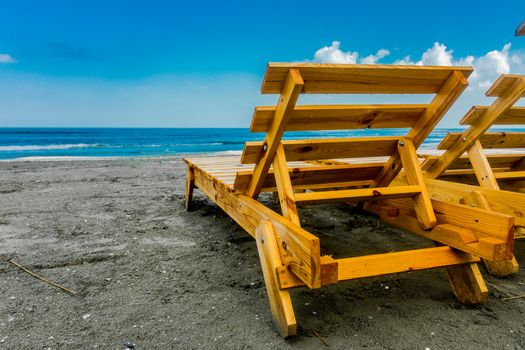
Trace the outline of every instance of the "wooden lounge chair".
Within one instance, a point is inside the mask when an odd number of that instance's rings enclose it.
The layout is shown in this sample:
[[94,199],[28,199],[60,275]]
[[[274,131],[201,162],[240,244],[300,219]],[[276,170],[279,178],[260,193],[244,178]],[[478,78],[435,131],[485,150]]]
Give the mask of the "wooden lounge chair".
[[[428,196],[416,150],[468,84],[466,79],[473,70],[469,67],[441,67],[366,65],[294,64],[270,63],[261,88],[264,94],[280,94],[277,106],[256,107],[250,131],[266,132],[263,142],[246,142],[241,158],[222,157],[187,158],[186,207],[191,206],[192,190],[197,187],[256,239],[272,313],[281,334],[285,336],[296,334],[296,322],[288,289],[302,286],[316,288],[346,280],[417,270],[445,267],[453,292],[461,302],[472,304],[487,299],[488,291],[477,266],[480,257],[495,260],[511,259],[513,246],[513,217],[463,205],[432,199]],[[406,251],[338,259],[320,255],[320,239],[301,228],[297,205],[333,202],[361,202],[366,210],[377,214],[387,222],[437,242],[440,246]],[[436,94],[431,102],[424,105],[295,105],[301,93],[310,94],[332,93],[347,94]],[[383,128],[408,127],[408,135],[401,137],[367,137],[282,141],[284,131]],[[282,214],[276,213],[257,200],[260,192],[278,192]],[[361,162],[320,164],[330,158],[364,158]],[[392,181],[403,167],[407,182],[393,186]],[[388,156],[387,161],[375,161],[375,157]]]
[[[509,152],[509,149],[525,149],[525,132],[486,132],[492,125],[525,125],[525,107],[512,107],[521,97],[525,96],[525,76],[513,75],[501,75],[487,92],[487,96],[498,97],[490,106],[473,106],[459,123],[463,125],[470,125],[465,131],[449,133],[436,148],[445,152],[441,155],[420,155],[426,158],[422,166],[428,179],[439,179],[467,184],[467,185],[454,185],[432,180],[426,181],[431,197],[455,201],[461,201],[470,205],[515,216],[517,229],[515,237],[523,237],[525,222],[525,194],[510,193],[499,189],[522,192],[525,187],[525,150]],[[512,261],[486,263],[488,269],[492,274],[501,276],[516,272],[518,268],[517,262],[514,258]],[[497,151],[489,154],[483,150]],[[466,186],[472,184],[480,187]]]

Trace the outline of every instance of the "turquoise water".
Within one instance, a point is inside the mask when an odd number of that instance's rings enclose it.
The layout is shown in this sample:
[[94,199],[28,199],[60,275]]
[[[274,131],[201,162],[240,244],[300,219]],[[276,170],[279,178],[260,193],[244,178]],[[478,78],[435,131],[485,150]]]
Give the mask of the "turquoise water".
[[[83,157],[160,156],[195,153],[206,153],[215,152],[236,154],[241,151],[245,141],[263,140],[264,134],[260,133],[250,133],[248,129],[162,128],[0,128],[0,159],[12,159],[40,157]],[[286,132],[284,139],[304,139],[320,137],[383,136],[407,134],[405,129],[370,129],[359,130],[316,132]],[[421,148],[433,149],[449,131],[456,131],[460,129],[435,129],[423,144]]]

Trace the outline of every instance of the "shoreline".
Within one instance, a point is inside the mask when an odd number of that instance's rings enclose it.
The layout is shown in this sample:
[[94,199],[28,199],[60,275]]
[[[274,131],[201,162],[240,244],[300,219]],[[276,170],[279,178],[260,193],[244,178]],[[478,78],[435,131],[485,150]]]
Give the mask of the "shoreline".
[[82,161],[124,160],[128,159],[141,160],[155,159],[153,160],[166,159],[181,158],[190,156],[195,157],[231,156],[240,156],[243,150],[239,151],[233,150],[231,151],[205,152],[185,153],[181,153],[170,155],[133,156],[33,156],[5,159],[0,159],[0,163],[17,162],[32,162],[71,161]]

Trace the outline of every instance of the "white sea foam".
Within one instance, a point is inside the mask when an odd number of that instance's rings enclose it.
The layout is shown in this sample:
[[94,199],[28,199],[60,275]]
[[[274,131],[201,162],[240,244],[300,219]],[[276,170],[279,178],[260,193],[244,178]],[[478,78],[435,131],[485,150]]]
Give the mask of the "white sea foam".
[[58,150],[78,148],[96,147],[99,144],[87,144],[82,143],[78,144],[62,144],[40,145],[16,145],[0,146],[0,152],[4,151],[25,151],[48,150]]

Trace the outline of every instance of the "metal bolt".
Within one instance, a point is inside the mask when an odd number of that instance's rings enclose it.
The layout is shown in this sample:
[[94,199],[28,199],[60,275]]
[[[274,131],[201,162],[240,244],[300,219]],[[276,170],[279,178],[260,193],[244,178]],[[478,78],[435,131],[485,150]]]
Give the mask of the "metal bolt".
[[264,143],[263,146],[263,152],[266,152],[267,150],[267,146],[268,148],[267,143]]
[[462,142],[466,142],[466,138],[464,136],[462,139]]
[[287,248],[286,242],[282,241],[282,245],[284,250],[288,249]]
[[264,244],[264,240],[265,242],[264,237],[265,236],[262,236],[261,239],[261,243]]
[[400,141],[399,144],[400,147],[404,147],[405,144],[404,141]]

